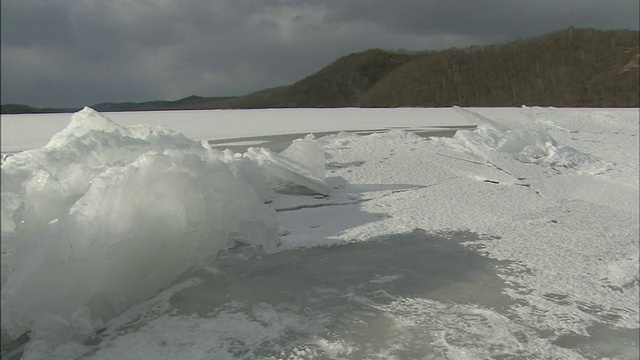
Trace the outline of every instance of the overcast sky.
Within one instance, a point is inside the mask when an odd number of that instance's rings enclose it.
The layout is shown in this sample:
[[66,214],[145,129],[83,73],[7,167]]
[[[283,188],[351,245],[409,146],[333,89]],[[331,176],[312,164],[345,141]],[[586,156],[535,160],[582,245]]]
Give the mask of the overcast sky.
[[571,26],[604,29],[638,29],[639,0],[1,0],[1,102],[29,104],[35,106],[83,106],[101,102],[167,100],[179,99],[193,94],[203,96],[241,95],[266,88],[289,84],[314,72],[341,56],[370,48],[420,50],[479,45],[539,35]]

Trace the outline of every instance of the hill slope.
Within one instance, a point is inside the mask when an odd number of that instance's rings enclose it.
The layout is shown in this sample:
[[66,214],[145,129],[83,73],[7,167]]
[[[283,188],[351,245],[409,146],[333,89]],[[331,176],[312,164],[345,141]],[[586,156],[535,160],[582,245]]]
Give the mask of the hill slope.
[[[156,101],[140,103],[105,103],[93,105],[96,110],[107,111],[253,108],[310,107],[427,107],[459,105],[464,106],[509,106],[530,105],[568,107],[640,107],[639,76],[639,32],[627,30],[606,31],[570,28],[539,37],[488,46],[409,53],[372,49],[342,57],[319,71],[291,85],[268,89],[239,97],[202,97],[192,96],[176,101]],[[22,105],[2,105],[2,113],[70,111],[68,109],[37,109]]]
[[606,31],[569,29],[537,38],[515,41],[506,44],[467,49],[452,49],[421,55],[391,72],[378,82],[360,100],[360,106],[448,106],[452,105],[483,106],[543,105],[573,107],[630,107],[639,105],[638,80],[638,32],[626,31]]
[[639,107],[638,47],[639,33],[632,31],[604,31],[571,28],[541,37],[488,46],[423,52],[410,55],[376,49],[350,55],[340,59],[315,74],[292,85],[261,94],[260,98],[249,95],[232,102],[235,107],[336,107],[352,106],[369,107],[426,107],[459,105],[466,106],[508,106],[531,105],[569,107]]
[[371,49],[363,52],[350,54],[341,58],[312,75],[301,80],[289,86],[272,89],[248,95],[235,100],[233,106],[242,108],[279,107],[340,107],[353,106],[359,102],[361,97],[370,90],[372,86],[382,79],[387,74],[413,58],[411,55],[394,53],[378,49]]

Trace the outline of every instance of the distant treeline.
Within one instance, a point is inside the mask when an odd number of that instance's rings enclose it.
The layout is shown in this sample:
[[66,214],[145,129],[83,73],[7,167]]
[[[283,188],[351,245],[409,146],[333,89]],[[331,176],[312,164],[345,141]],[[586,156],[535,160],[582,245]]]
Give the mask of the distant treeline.
[[[158,101],[139,103],[107,103],[92,105],[97,111],[257,108],[317,107],[440,107],[456,105],[467,106],[512,106],[529,105],[567,107],[640,107],[639,76],[639,32],[627,30],[604,31],[571,28],[539,37],[486,46],[475,46],[461,49],[455,48],[437,51],[410,52],[373,49],[344,56],[316,73],[291,85],[264,90],[240,97],[213,98],[192,96],[176,101]],[[37,109],[22,105],[2,105],[2,113],[52,112],[71,111],[76,109]]]
[[[200,109],[223,108],[227,102],[237,97],[208,97],[190,96],[179,100],[171,101],[159,101],[139,102],[103,103],[90,105],[93,109],[101,112],[120,111],[141,111],[164,110],[179,110]],[[20,104],[7,104],[1,106],[3,114],[40,113],[51,113],[74,112],[79,111],[79,108],[37,108]]]

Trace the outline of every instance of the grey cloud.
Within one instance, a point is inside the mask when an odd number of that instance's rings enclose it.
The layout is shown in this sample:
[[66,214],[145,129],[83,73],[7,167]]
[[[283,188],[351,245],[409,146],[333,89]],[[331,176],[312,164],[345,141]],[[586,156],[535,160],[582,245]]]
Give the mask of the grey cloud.
[[573,25],[606,28],[638,28],[637,0],[541,0],[535,1],[513,0],[425,0],[324,0],[120,0],[98,1],[60,0],[2,0],[2,103],[16,102],[42,106],[84,105],[105,101],[140,101],[158,99],[175,99],[193,94],[205,96],[239,95],[269,87],[288,84],[319,69],[339,56],[373,47],[415,50],[488,43],[541,34]]
[[1,2],[0,23],[1,29],[0,36],[3,45],[26,46],[36,46],[42,44],[64,44],[73,35],[73,27],[69,20],[68,15],[70,8],[69,4],[58,2],[46,2],[29,0],[19,1],[10,1]]
[[455,1],[441,0],[422,1],[418,0],[399,0],[395,1],[372,0],[368,1],[345,2],[342,7],[334,2],[326,19],[333,23],[341,23],[353,21],[363,21],[372,22],[392,32],[421,34],[425,35],[438,33],[483,35],[510,34],[517,36],[529,36],[572,26],[585,27],[638,28],[638,2],[634,0],[620,0],[616,1],[596,0],[587,1],[577,0],[558,1],[554,0],[488,0],[484,1],[472,0],[459,0]]

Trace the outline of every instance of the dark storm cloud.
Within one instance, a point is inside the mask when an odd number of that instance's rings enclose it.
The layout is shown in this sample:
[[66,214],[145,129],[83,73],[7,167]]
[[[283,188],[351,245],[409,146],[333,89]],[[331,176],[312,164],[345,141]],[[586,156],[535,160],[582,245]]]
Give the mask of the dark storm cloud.
[[67,18],[69,8],[66,4],[46,3],[39,3],[32,1],[3,1],[1,6],[0,21],[1,30],[0,34],[3,47],[6,45],[23,46],[34,46],[50,44],[62,44],[68,41],[68,39],[73,33],[73,28]]
[[509,0],[394,0],[108,0],[2,0],[2,50],[2,103],[24,103],[40,106],[77,106],[105,101],[139,101],[157,99],[175,99],[194,94],[205,96],[238,95],[273,86],[288,84],[319,69],[339,56],[373,47],[418,50],[487,43],[537,35],[571,26],[605,28],[638,28],[638,0],[541,0],[537,1]]
[[638,2],[634,0],[591,1],[577,0],[486,0],[482,1],[474,0],[399,0],[395,1],[377,0],[368,1],[346,1],[342,7],[337,0],[330,10],[328,20],[335,23],[358,21],[370,22],[393,33],[436,34],[498,35],[505,37],[538,35],[542,33],[572,26],[593,27],[617,29],[624,28],[638,28]]

